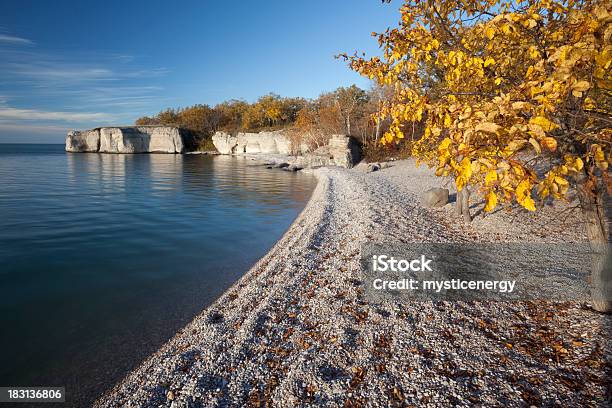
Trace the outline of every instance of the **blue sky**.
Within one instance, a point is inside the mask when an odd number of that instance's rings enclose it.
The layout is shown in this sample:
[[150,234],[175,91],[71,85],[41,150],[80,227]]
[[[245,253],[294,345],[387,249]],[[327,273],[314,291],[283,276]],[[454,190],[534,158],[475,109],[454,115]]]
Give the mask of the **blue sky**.
[[382,31],[397,22],[399,1],[383,5],[379,0],[237,1],[47,1],[3,0],[0,10],[0,142],[45,143],[62,143],[67,130],[114,124],[131,124],[139,116],[153,114],[164,108],[204,103],[213,105],[224,100],[238,98],[252,101],[269,91],[285,96],[317,97],[321,92],[356,83],[364,88],[370,84],[332,56],[340,52],[362,51],[377,53],[377,41],[369,35],[373,31]]

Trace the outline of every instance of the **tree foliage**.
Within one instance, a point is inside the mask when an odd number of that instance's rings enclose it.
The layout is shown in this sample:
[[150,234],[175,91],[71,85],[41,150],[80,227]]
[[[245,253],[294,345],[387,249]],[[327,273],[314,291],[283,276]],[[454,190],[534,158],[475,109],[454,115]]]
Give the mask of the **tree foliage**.
[[326,143],[331,134],[352,134],[366,139],[375,136],[375,126],[371,116],[378,110],[379,95],[374,98],[375,104],[370,103],[370,93],[354,85],[345,88],[341,87],[334,91],[323,94],[313,101],[298,97],[282,97],[272,93],[262,96],[254,104],[239,100],[231,100],[213,106],[198,104],[184,108],[163,110],[153,117],[145,116],[136,120],[136,125],[170,125],[183,127],[193,131],[202,138],[207,138],[219,130],[234,133],[240,131],[255,131],[290,127],[295,128],[300,143],[304,142],[312,147],[318,147]]
[[[510,2],[494,0],[429,0],[403,2],[399,27],[375,35],[382,50],[381,57],[344,56],[354,70],[384,85],[393,87],[393,97],[382,104],[380,114],[391,122],[382,143],[394,143],[405,138],[412,138],[412,154],[436,167],[438,175],[453,176],[459,191],[468,185],[478,186],[486,199],[485,211],[491,211],[501,204],[515,201],[529,211],[536,210],[538,200],[565,198],[571,183],[594,191],[603,184],[612,192],[612,183],[609,174],[612,161],[611,98],[611,3],[602,1],[540,1]],[[422,124],[422,131],[415,134],[413,123]]]

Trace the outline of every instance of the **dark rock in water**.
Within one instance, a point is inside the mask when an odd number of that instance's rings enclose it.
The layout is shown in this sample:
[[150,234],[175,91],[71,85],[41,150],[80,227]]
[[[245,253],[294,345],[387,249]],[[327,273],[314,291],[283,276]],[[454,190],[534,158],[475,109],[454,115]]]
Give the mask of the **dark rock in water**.
[[421,202],[423,206],[428,208],[437,207],[441,207],[445,205],[449,202],[449,190],[445,188],[432,188],[422,193],[421,198]]

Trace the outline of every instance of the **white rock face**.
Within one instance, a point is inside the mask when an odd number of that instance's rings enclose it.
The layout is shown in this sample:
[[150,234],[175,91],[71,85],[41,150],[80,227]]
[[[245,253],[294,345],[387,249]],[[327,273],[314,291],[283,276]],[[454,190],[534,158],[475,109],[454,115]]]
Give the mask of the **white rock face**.
[[66,138],[66,151],[71,152],[129,153],[183,153],[190,136],[180,129],[172,126],[137,126],[132,127],[106,127],[83,131],[70,131]]
[[234,136],[224,132],[216,132],[212,138],[213,143],[217,149],[222,154],[256,154],[260,153],[265,154],[283,154],[288,155],[290,152],[291,142],[283,131],[274,131],[272,132],[248,133],[241,132]]
[[[283,130],[279,131],[254,133],[239,133],[235,136],[222,132],[216,132],[212,139],[214,145],[221,154],[270,154],[291,155],[291,141]],[[323,146],[311,152],[305,143],[299,147],[301,155],[291,160],[293,164],[302,167],[339,166],[349,168],[355,165],[359,160],[359,149],[354,139],[344,135],[332,135],[327,146]]]
[[333,160],[334,164],[341,167],[350,168],[357,164],[360,158],[359,155],[359,149],[353,138],[343,135],[332,135],[329,141],[329,153]]
[[327,146],[323,146],[311,152],[307,152],[297,158],[296,164],[302,167],[309,168],[328,166],[336,166],[350,168],[359,163],[359,149],[354,139],[344,135],[332,135]]
[[233,149],[236,145],[236,137],[230,135],[230,134],[223,132],[216,132],[212,137],[213,144],[220,154],[234,154]]
[[66,143],[65,150],[69,152],[96,152],[99,150],[100,142],[100,129],[92,129],[94,130],[82,131],[73,131],[69,132],[66,138]]

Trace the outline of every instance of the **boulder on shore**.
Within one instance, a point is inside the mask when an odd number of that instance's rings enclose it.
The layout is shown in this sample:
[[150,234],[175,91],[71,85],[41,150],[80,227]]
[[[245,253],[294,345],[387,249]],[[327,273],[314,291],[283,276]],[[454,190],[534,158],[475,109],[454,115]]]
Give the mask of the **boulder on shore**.
[[342,167],[350,168],[356,165],[360,159],[360,150],[356,141],[351,137],[344,135],[332,135],[329,141],[329,145],[330,155],[333,159],[335,165]]
[[432,188],[422,193],[421,198],[421,202],[423,206],[428,208],[437,207],[441,207],[445,205],[449,202],[449,190],[445,188]]

